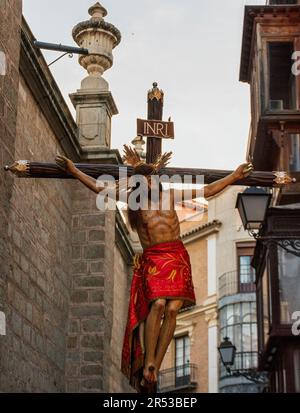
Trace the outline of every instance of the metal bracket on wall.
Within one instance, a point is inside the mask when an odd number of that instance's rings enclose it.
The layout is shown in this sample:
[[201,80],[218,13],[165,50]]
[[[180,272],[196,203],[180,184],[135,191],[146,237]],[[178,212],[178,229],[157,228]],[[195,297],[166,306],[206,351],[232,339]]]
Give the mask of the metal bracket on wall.
[[229,368],[227,368],[228,377],[243,377],[252,382],[256,384],[260,384],[265,386],[268,385],[268,377],[266,372],[258,372],[257,370],[253,370],[251,369],[243,371],[237,370],[232,370]]
[[48,67],[50,66],[68,54],[71,59],[73,56],[73,54],[89,55],[89,51],[88,49],[69,46],[64,45],[60,44],[47,43],[47,42],[34,41],[35,48],[42,49],[56,51],[64,52],[61,56],[56,59],[49,64]]
[[281,247],[282,248],[288,253],[292,254],[298,257],[300,257],[300,240],[299,236],[295,236],[288,234],[285,235],[287,236],[261,236],[260,233],[260,229],[258,232],[253,230],[249,230],[248,232],[250,236],[254,237],[255,241],[259,241],[268,246],[269,245],[274,244]]
[[48,68],[49,67],[64,57],[64,56],[69,55],[69,58],[73,58],[73,54],[71,53],[65,53],[63,54],[59,57],[50,63],[48,64]]

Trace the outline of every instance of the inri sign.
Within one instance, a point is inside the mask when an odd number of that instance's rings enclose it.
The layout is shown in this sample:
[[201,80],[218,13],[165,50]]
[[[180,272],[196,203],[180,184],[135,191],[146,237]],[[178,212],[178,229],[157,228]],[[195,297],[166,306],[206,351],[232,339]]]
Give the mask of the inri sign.
[[141,136],[161,138],[169,139],[173,139],[174,137],[174,123],[172,122],[166,122],[155,120],[147,120],[137,119],[137,135]]

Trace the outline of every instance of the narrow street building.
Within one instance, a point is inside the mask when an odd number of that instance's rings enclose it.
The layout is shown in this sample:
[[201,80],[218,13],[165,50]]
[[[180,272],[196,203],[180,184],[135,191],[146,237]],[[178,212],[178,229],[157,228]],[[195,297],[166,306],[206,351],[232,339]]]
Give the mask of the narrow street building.
[[299,49],[300,6],[299,1],[278,1],[270,0],[266,6],[246,6],[245,11],[240,77],[240,81],[249,83],[251,95],[251,112],[252,116],[247,153],[247,159],[252,160],[255,169],[263,171],[285,171],[298,181],[273,190],[271,206],[268,210],[259,235],[253,263],[256,270],[257,286],[259,369],[268,371],[270,380],[270,391],[278,393],[300,393],[300,335],[296,323],[299,318],[300,302],[300,158],[300,106]]

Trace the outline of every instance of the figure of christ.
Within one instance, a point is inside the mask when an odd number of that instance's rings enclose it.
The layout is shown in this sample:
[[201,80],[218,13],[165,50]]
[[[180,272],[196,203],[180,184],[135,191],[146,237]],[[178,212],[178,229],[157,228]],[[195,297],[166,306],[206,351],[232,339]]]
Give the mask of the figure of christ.
[[[134,175],[141,176],[145,183],[140,189],[139,196],[144,199],[143,207],[136,210],[130,208],[130,202],[128,202],[128,217],[132,230],[137,232],[144,253],[136,258],[131,288],[128,318],[122,353],[122,371],[128,378],[132,386],[142,392],[155,388],[160,368],[169,345],[173,337],[176,326],[176,318],[180,309],[195,304],[195,298],[191,272],[191,267],[188,254],[180,238],[180,226],[174,202],[183,199],[183,192],[177,189],[168,189],[168,196],[164,198],[164,190],[159,181],[152,178],[159,175],[159,170],[167,165],[172,153],[163,154],[154,164],[147,164],[141,160],[137,152],[124,144],[125,152],[124,161],[134,167]],[[248,176],[253,169],[252,163],[243,163],[231,174],[215,182],[204,186],[203,195],[206,199],[218,193],[235,182]],[[95,179],[78,170],[72,161],[62,156],[58,156],[55,161],[61,169],[70,173],[87,187],[98,194],[105,189]],[[200,195],[194,188],[190,193],[191,200]],[[128,196],[136,190],[137,185],[129,190]]]

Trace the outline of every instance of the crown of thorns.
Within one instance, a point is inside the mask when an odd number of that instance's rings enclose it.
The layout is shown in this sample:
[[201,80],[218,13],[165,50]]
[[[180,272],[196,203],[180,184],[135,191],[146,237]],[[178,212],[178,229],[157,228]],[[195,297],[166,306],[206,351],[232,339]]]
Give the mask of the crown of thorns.
[[[124,145],[124,153],[123,160],[126,164],[130,165],[135,169],[139,167],[140,165],[147,164],[140,157],[136,150],[126,145]],[[159,155],[154,163],[148,164],[148,165],[152,167],[153,172],[151,173],[158,173],[161,169],[165,167],[169,164],[172,154],[172,152],[166,152],[166,153]]]

